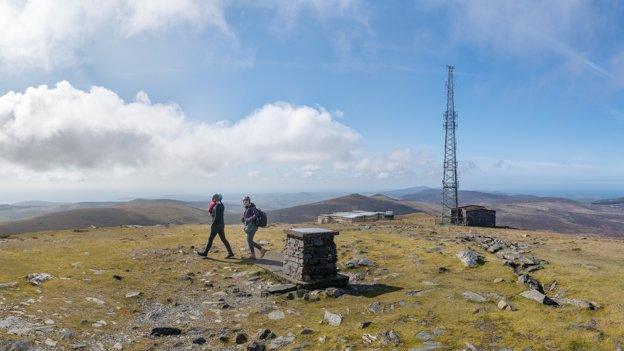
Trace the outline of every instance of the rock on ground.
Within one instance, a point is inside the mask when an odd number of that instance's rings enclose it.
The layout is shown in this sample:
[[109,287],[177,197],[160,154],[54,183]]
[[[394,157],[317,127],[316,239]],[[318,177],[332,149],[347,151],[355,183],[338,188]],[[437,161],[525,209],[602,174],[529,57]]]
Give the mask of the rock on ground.
[[462,263],[467,267],[475,267],[482,263],[483,259],[475,252],[471,250],[466,250],[468,251],[460,251],[457,255],[457,256]]
[[545,295],[536,290],[529,290],[524,292],[520,293],[521,296],[538,302],[545,305],[555,306],[559,304]]
[[325,321],[331,326],[339,326],[342,322],[342,316],[338,314],[333,313],[329,311],[325,311],[324,318]]
[[54,278],[53,277],[52,275],[48,273],[31,273],[33,274],[29,274],[26,278],[27,281],[36,286],[41,284],[42,283],[50,280]]
[[285,346],[291,343],[295,340],[295,336],[280,336],[273,340],[269,343],[268,348],[270,350],[276,350]]
[[275,311],[273,311],[268,314],[268,318],[272,320],[277,320],[284,319],[285,317],[285,315],[283,311],[277,310]]
[[465,299],[470,301],[482,303],[482,302],[486,302],[487,300],[485,297],[477,293],[470,291],[465,291],[462,295],[464,298]]
[[182,331],[178,328],[166,327],[158,327],[152,329],[151,334],[153,336],[163,336],[180,335]]

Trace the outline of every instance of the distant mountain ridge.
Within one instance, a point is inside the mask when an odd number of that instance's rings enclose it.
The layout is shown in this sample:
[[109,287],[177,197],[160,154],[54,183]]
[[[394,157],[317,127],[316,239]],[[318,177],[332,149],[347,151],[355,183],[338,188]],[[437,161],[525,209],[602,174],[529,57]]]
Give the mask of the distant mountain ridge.
[[[468,190],[460,190],[458,194],[460,205],[466,205],[484,203],[495,203],[499,202],[510,203],[544,201],[549,201],[571,203],[576,203],[576,201],[565,198],[555,197],[542,197],[531,195],[512,195],[500,193],[496,193]],[[441,203],[441,190],[428,188],[411,194],[407,194],[401,197],[402,200],[426,202],[427,203]]]
[[113,203],[107,206],[100,206],[89,208],[81,208],[54,212],[36,216],[32,218],[0,223],[0,234],[16,234],[29,232],[83,228],[91,226],[103,227],[125,225],[150,225],[172,223],[182,224],[187,223],[201,223],[210,220],[207,212],[188,205],[183,202],[175,200],[150,200],[139,199],[123,203]]
[[412,213],[420,211],[410,206],[396,202],[357,194],[352,194],[346,196],[305,205],[301,205],[283,209],[268,211],[267,213],[271,221],[286,223],[297,223],[315,221],[318,216],[322,214],[344,211],[362,210],[375,211],[382,211],[393,210],[397,215]]
[[605,199],[601,200],[593,201],[592,204],[597,205],[624,205],[624,197],[620,197],[622,198]]
[[[482,205],[497,211],[497,225],[530,230],[548,230],[565,233],[594,234],[616,237],[624,237],[624,211],[617,207],[583,203],[560,197],[544,197],[529,195],[513,195],[464,190],[459,192],[459,199],[460,205]],[[402,202],[435,216],[440,215],[441,189],[427,189],[416,193],[403,196]]]

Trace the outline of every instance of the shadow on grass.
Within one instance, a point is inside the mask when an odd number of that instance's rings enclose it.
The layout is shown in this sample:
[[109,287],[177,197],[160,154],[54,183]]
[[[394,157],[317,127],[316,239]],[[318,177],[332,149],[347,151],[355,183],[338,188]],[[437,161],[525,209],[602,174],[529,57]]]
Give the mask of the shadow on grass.
[[347,295],[357,296],[361,296],[371,298],[379,296],[385,294],[402,290],[403,288],[395,286],[384,284],[374,283],[376,284],[364,284],[350,283],[344,290]]
[[205,260],[209,260],[214,262],[230,264],[235,265],[253,265],[253,261],[243,258],[232,258],[234,259],[217,258],[208,256],[203,258]]

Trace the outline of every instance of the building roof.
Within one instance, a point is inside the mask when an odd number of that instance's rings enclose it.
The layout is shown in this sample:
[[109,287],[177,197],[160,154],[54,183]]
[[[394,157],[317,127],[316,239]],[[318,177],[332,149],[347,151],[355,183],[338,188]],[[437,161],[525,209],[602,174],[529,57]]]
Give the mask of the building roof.
[[486,207],[478,205],[464,205],[466,206],[461,206],[458,208],[463,209],[468,212],[468,211],[483,210],[494,211],[486,208]]
[[326,214],[322,216],[330,216],[348,218],[354,218],[372,216],[378,215],[382,212],[361,211],[352,211],[348,212],[337,212],[330,214]]

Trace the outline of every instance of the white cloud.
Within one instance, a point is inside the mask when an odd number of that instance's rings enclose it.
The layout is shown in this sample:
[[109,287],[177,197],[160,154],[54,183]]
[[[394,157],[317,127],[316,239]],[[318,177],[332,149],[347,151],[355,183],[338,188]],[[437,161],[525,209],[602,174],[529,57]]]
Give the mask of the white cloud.
[[430,7],[444,10],[448,15],[448,21],[453,31],[452,35],[456,40],[476,45],[499,53],[517,55],[527,58],[554,54],[565,59],[565,65],[572,70],[588,70],[603,76],[611,77],[609,73],[588,55],[596,38],[600,36],[599,32],[611,18],[612,5],[596,6],[595,2],[587,0],[517,1],[497,1],[481,0],[467,1],[450,0],[446,1],[429,1]]
[[356,131],[337,121],[331,113],[320,107],[296,106],[285,103],[266,104],[237,122],[212,124],[189,121],[177,104],[151,103],[145,92],[139,92],[134,102],[125,102],[114,92],[101,87],[93,87],[88,91],[77,90],[67,82],[61,82],[52,88],[42,86],[29,88],[23,93],[10,92],[0,98],[0,162],[5,164],[4,169],[20,169],[23,174],[78,179],[102,175],[145,173],[167,175],[178,173],[199,172],[208,174],[244,165],[285,164],[303,164],[303,171],[317,171],[320,164],[328,162],[353,162],[355,153],[361,152],[361,137]]
[[223,2],[219,0],[178,0],[174,1],[166,0],[124,0],[121,5],[121,25],[127,35],[132,35],[148,31],[158,30],[162,28],[176,25],[182,23],[189,23],[198,26],[206,24],[216,28],[228,36],[234,36],[229,27],[226,20],[223,7]]
[[354,160],[343,162],[340,161],[335,163],[335,168],[341,170],[352,170],[361,176],[372,176],[380,178],[387,178],[391,176],[399,176],[409,172],[414,172],[416,168],[415,160],[413,159],[411,150],[409,148],[405,149],[392,150],[389,154],[381,156],[361,156]]
[[163,29],[182,24],[214,27],[220,33],[228,37],[234,36],[227,24],[220,1],[184,0],[171,1],[163,0],[109,0],[105,1],[87,0],[31,0],[27,1],[17,0],[0,0],[0,27],[2,31],[0,38],[0,62],[7,70],[17,70],[34,67],[50,70],[57,66],[74,63],[82,48],[98,33],[102,32],[106,35],[119,35],[127,37]]
[[[234,2],[218,0],[102,0],[0,0],[0,64],[5,71],[18,71],[34,67],[49,71],[57,67],[79,63],[92,44],[93,39],[99,36],[126,38],[160,31],[183,25],[214,30],[215,51],[221,52],[218,56],[208,49],[208,62],[222,65],[229,63],[240,68],[254,64],[254,50],[240,43],[226,16],[228,10],[239,10],[235,5],[241,4],[248,11],[256,11],[259,7],[273,12],[278,33],[284,33],[298,25],[303,14],[308,14],[319,23],[335,18],[348,19],[339,23],[359,23],[367,26],[368,18],[361,9],[359,0],[296,0],[246,1]],[[228,54],[223,52],[222,47],[232,51]]]

